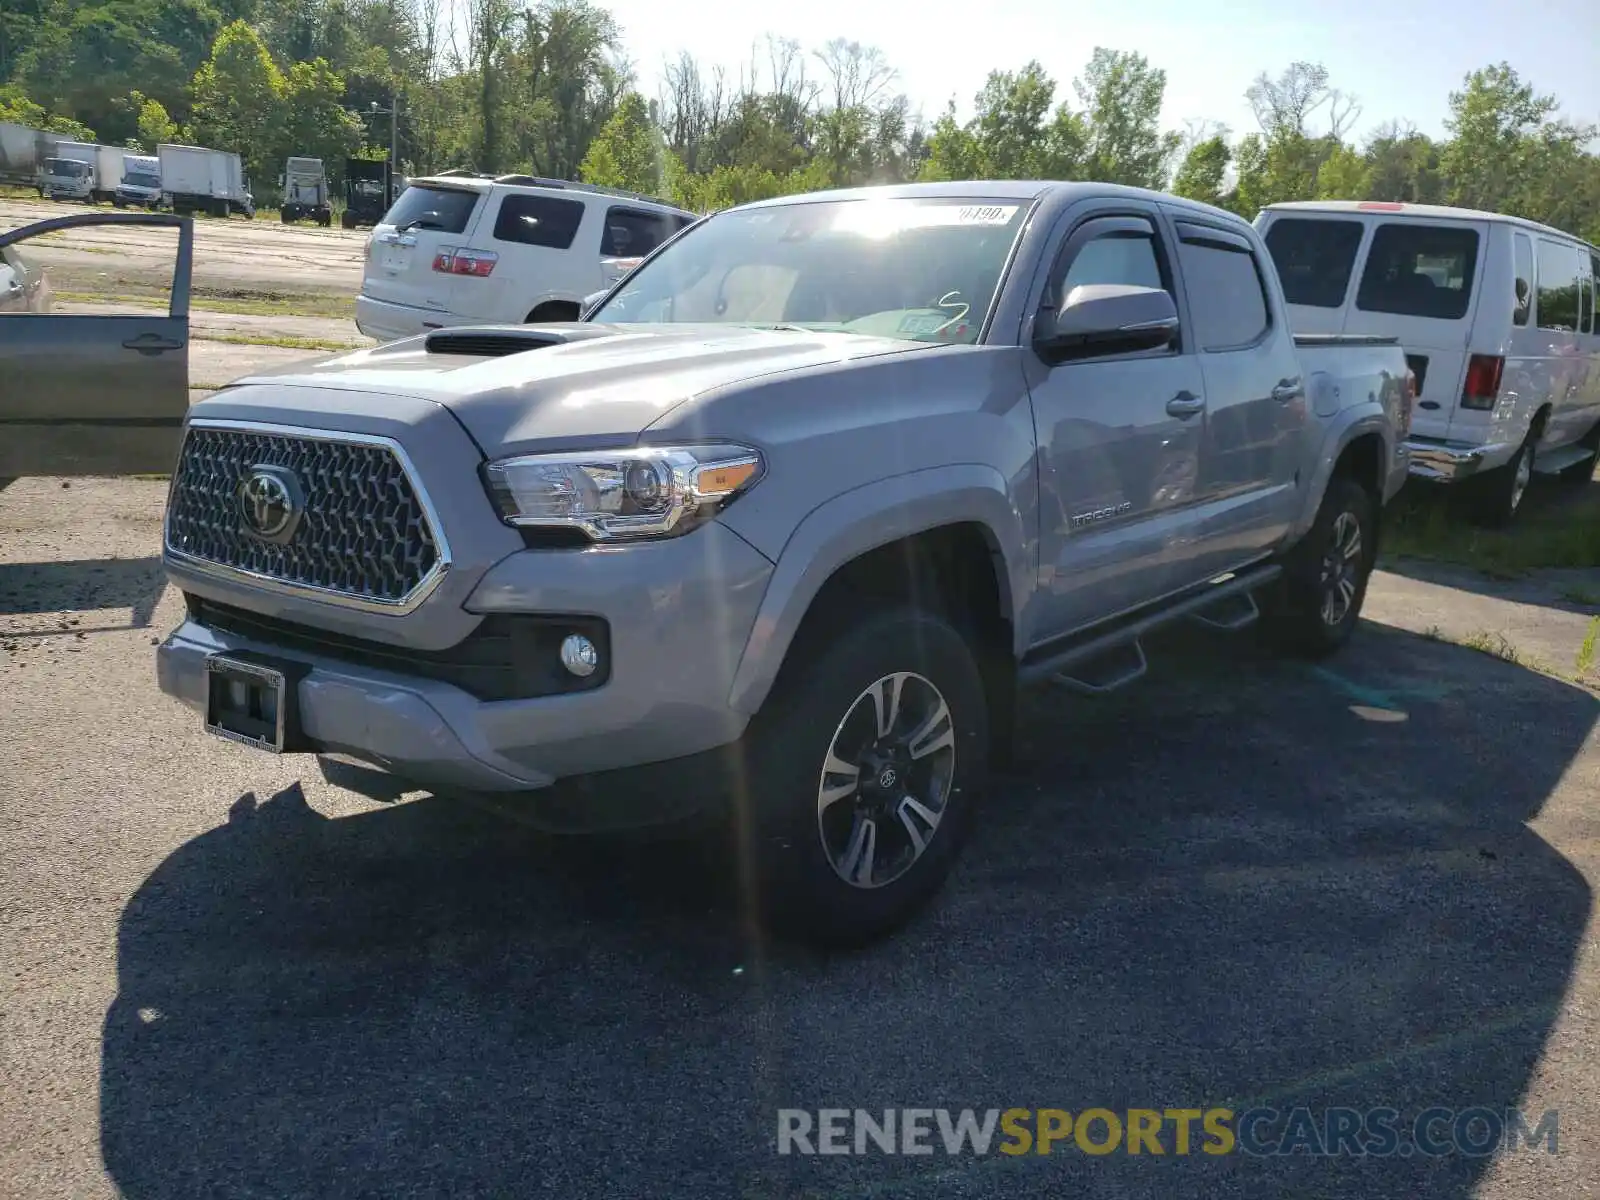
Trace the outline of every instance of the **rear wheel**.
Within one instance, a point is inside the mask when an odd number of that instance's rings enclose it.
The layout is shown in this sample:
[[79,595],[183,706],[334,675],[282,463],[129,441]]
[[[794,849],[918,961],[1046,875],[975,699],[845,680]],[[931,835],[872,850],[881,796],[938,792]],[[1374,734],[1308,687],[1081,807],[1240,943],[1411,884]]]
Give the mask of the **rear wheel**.
[[347,211],[340,215],[340,223],[342,228],[347,230],[354,229],[356,225],[355,219],[351,213]]
[[795,647],[804,671],[787,671],[746,737],[752,771],[740,802],[756,872],[756,892],[765,924],[779,932],[823,944],[861,944],[883,935],[907,920],[942,885],[954,862],[987,771],[989,733],[985,689],[973,651],[964,635],[939,614],[896,607],[868,617],[829,644]]
[[1470,482],[1475,492],[1471,497],[1473,518],[1480,524],[1491,527],[1501,527],[1510,523],[1520,509],[1532,481],[1537,442],[1541,434],[1541,427],[1536,424],[1510,461],[1503,466]]
[[1315,521],[1303,539],[1285,556],[1283,577],[1265,599],[1265,629],[1282,648],[1303,656],[1317,658],[1334,653],[1348,641],[1358,623],[1375,557],[1377,509],[1372,493],[1346,474],[1332,478]]

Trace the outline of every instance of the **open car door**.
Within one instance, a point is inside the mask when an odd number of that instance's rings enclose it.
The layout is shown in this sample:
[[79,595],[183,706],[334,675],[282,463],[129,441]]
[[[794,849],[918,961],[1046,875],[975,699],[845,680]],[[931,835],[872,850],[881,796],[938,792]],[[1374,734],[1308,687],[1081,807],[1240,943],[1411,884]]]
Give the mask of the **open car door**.
[[[89,213],[45,220],[0,234],[0,285],[13,302],[0,304],[0,477],[168,473],[174,466],[188,401],[189,309],[193,236],[192,218],[163,214]],[[110,225],[177,227],[169,306],[134,315],[65,314],[52,311],[48,284],[39,264],[60,248],[34,240],[59,231]]]

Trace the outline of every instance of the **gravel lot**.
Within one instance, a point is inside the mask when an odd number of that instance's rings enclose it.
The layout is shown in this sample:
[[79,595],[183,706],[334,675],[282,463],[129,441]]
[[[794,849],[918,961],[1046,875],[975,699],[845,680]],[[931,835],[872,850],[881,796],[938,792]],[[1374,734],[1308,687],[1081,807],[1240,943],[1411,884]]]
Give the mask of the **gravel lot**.
[[[935,907],[893,941],[851,957],[824,958],[749,940],[721,858],[686,844],[551,840],[468,803],[417,795],[382,804],[326,782],[312,759],[268,757],[211,739],[153,686],[153,642],[179,619],[157,564],[162,484],[23,479],[0,497],[0,962],[0,1194],[19,1197],[470,1196],[850,1197],[1160,1195],[1563,1197],[1593,1195],[1600,1176],[1600,949],[1590,923],[1600,866],[1600,702],[1593,691],[1442,639],[1498,628],[1569,664],[1588,613],[1532,588],[1512,597],[1419,576],[1378,576],[1366,625],[1349,651],[1321,670],[1267,659],[1245,638],[1173,637],[1140,687],[1097,705],[1046,692],[1030,708],[1023,765],[1000,783],[956,876]],[[1391,1106],[1409,1117],[1430,1105],[1560,1110],[1560,1151],[1486,1159],[1150,1156],[780,1157],[774,1150],[779,1107],[1206,1107]]]

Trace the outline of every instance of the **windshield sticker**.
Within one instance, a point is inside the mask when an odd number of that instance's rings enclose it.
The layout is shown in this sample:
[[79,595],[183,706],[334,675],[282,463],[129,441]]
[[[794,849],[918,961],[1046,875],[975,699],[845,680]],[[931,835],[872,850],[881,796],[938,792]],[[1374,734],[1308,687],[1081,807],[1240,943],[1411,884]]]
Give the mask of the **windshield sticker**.
[[958,226],[1006,226],[1021,206],[1017,204],[972,205],[932,204],[922,201],[890,200],[872,200],[840,204],[832,222],[833,230],[859,233],[869,236],[886,236],[912,229]]

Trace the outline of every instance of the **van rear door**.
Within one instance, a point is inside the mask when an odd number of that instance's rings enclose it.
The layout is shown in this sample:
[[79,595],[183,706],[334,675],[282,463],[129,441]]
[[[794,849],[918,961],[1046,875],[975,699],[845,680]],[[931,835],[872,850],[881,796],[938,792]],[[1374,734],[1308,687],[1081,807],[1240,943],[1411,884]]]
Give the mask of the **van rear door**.
[[465,247],[486,189],[454,186],[439,181],[410,185],[374,230],[363,280],[363,292],[372,299],[419,308],[446,311],[448,274],[433,271],[433,264],[441,250]]
[[1412,429],[1419,436],[1448,438],[1458,413],[1469,355],[1469,342],[1489,249],[1489,223],[1431,217],[1424,219],[1379,219],[1374,222],[1342,332],[1397,337],[1418,380],[1418,398]]

